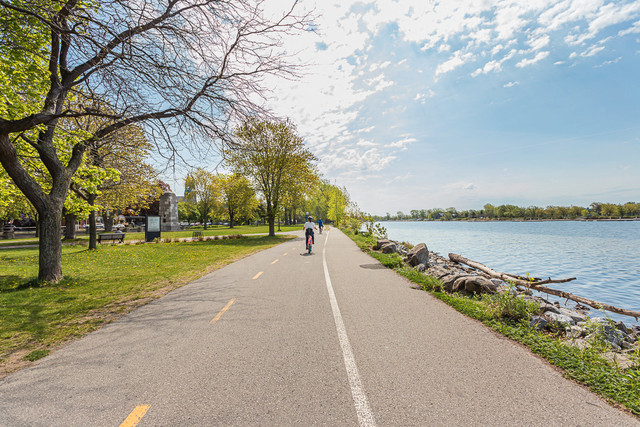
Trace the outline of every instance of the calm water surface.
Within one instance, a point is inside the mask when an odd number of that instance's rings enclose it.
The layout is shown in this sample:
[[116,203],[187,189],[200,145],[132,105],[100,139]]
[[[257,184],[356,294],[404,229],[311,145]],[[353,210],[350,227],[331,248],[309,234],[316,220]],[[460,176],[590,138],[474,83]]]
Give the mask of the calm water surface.
[[[425,242],[429,249],[446,257],[450,251],[484,264],[498,271],[545,278],[550,276],[554,279],[576,277],[576,281],[548,286],[601,302],[624,308],[640,311],[640,221],[589,221],[503,222],[382,222],[390,239],[415,243]],[[633,318],[608,313],[609,317],[631,324],[637,324]],[[598,315],[593,309],[591,315]]]

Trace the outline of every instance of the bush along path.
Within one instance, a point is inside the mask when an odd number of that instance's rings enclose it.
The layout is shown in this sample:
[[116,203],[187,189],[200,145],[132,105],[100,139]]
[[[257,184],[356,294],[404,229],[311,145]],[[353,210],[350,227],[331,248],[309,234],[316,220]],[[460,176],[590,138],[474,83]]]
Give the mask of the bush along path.
[[502,334],[523,344],[552,364],[562,369],[566,377],[583,384],[612,403],[626,408],[636,416],[640,415],[640,326],[627,327],[623,322],[615,322],[605,315],[591,318],[587,315],[588,307],[578,304],[571,308],[535,295],[529,288],[486,277],[477,270],[454,262],[428,250],[425,243],[414,245],[374,237],[363,233],[355,234],[345,229],[345,234],[351,237],[362,250],[414,283],[415,288],[425,290],[467,316],[478,320]]

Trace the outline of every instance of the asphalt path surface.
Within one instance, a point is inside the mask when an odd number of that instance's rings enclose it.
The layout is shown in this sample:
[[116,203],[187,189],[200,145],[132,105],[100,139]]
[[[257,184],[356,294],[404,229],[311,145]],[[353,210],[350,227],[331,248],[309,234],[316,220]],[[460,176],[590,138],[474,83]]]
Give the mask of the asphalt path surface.
[[195,281],[48,356],[31,367],[0,379],[0,426],[212,426],[223,425],[300,426],[317,425],[336,426],[525,425],[638,426],[638,420],[614,408],[584,388],[565,379],[555,369],[520,346],[496,334],[425,293],[412,289],[409,283],[362,252],[341,232],[335,229],[317,236],[312,255],[305,254],[303,240],[298,238],[239,261]]

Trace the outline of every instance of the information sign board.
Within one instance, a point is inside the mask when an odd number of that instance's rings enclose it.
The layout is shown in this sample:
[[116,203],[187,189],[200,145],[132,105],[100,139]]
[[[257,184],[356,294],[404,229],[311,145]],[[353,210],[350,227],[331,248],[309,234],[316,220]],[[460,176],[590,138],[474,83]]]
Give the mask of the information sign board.
[[145,237],[145,242],[150,242],[157,238],[161,238],[161,231],[160,216],[146,216]]

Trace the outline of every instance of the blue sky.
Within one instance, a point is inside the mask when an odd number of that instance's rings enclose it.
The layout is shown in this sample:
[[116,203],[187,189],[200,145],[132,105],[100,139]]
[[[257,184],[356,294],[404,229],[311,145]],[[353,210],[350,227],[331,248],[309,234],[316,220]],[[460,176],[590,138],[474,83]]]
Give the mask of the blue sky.
[[[486,203],[527,205],[584,205],[597,201],[621,203],[640,199],[640,1],[568,0],[455,1],[393,0],[363,1],[302,0],[299,7],[315,11],[317,30],[287,41],[286,48],[295,54],[295,60],[308,65],[301,81],[266,81],[273,91],[268,103],[278,114],[292,118],[310,148],[320,159],[319,168],[325,177],[346,188],[364,211],[377,214],[441,207],[480,208]],[[283,7],[285,0],[269,0],[267,7]]]

